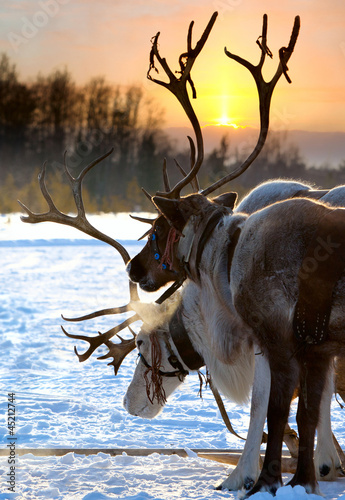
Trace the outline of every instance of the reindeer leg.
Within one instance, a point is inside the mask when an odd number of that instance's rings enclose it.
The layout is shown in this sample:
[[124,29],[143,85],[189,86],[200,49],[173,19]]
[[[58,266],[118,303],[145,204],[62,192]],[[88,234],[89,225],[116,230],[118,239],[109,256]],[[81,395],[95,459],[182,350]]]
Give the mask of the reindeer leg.
[[320,407],[322,396],[329,370],[329,359],[317,352],[315,348],[308,351],[304,351],[304,356],[300,363],[300,393],[297,414],[297,422],[300,440],[298,462],[296,472],[292,479],[289,483],[291,486],[300,485],[304,486],[307,492],[319,494],[319,489],[317,484],[313,457],[315,433],[319,418]]
[[261,355],[257,355],[255,362],[255,371],[254,380],[251,403],[250,422],[249,428],[244,450],[236,467],[230,475],[217,489],[238,490],[243,488],[247,490],[251,489],[259,476],[259,463],[260,447],[262,440],[264,424],[266,419],[268,402],[270,391],[270,370],[267,358]]
[[257,482],[247,495],[250,496],[259,491],[267,491],[274,494],[278,488],[282,485],[281,468],[281,459],[282,445],[285,427],[288,418],[291,401],[298,378],[298,365],[290,358],[282,357],[277,364],[278,355],[275,360],[270,360],[271,376],[271,389],[267,417],[268,435],[266,453],[261,473]]
[[331,365],[327,378],[320,405],[320,414],[317,429],[317,444],[314,457],[316,476],[318,480],[334,480],[338,476],[342,469],[341,461],[337,452],[333,439],[331,425],[331,418],[330,409],[331,401],[334,391],[334,370]]

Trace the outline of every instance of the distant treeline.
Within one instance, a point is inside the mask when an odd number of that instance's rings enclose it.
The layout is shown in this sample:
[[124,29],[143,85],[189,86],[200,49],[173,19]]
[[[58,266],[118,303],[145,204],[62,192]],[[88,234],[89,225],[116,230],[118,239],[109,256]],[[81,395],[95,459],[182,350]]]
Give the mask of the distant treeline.
[[[35,211],[42,211],[47,209],[38,189],[37,176],[41,165],[47,160],[47,184],[59,208],[68,212],[74,208],[68,184],[64,181],[63,168],[63,154],[67,150],[67,163],[73,175],[77,176],[81,169],[94,159],[112,148],[114,152],[85,178],[84,199],[88,211],[137,211],[151,208],[141,191],[141,185],[153,193],[162,187],[162,164],[165,157],[169,159],[169,168],[172,181],[176,181],[180,175],[174,165],[174,157],[184,167],[190,163],[188,151],[177,152],[175,145],[163,131],[163,111],[157,101],[149,100],[139,86],[117,86],[109,84],[103,77],[95,77],[83,86],[77,86],[68,70],[57,70],[46,76],[38,75],[34,81],[24,83],[19,80],[17,70],[6,54],[1,54],[0,62],[0,213],[19,211],[18,198]],[[287,145],[272,133],[261,155],[244,175],[228,188],[243,194],[250,188],[266,179],[280,177],[308,180],[321,187],[330,187],[345,182],[345,161],[337,170],[308,168],[302,160],[297,149]],[[216,149],[206,156],[200,177],[203,186],[225,174],[243,161],[245,151],[230,153],[231,145],[225,135]]]

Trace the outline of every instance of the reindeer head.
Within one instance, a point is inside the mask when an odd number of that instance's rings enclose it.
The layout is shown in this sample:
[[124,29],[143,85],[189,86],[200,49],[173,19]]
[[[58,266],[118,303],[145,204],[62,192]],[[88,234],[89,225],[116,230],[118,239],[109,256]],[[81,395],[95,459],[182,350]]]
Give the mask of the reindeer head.
[[127,271],[132,282],[137,283],[144,291],[151,292],[157,290],[167,283],[175,280],[179,278],[178,261],[176,255],[175,248],[180,236],[169,224],[165,217],[161,215],[153,222],[152,229],[149,231],[147,243],[138,255],[129,261],[127,267]]
[[169,339],[169,334],[168,329],[157,330],[152,332],[147,327],[143,326],[135,341],[139,352],[139,360],[134,373],[133,378],[127,390],[124,400],[124,406],[129,413],[133,415],[151,419],[157,416],[162,410],[168,398],[182,383],[188,371],[181,363],[173,345]]
[[[171,91],[177,98],[189,118],[195,134],[197,146],[196,156],[194,143],[189,136],[191,151],[191,170],[187,175],[184,171],[184,178],[171,189],[166,174],[166,163],[164,163],[165,192],[159,192],[150,198],[160,214],[153,226],[148,242],[144,248],[127,266],[130,279],[146,291],[154,291],[173,280],[181,281],[188,275],[195,279],[197,273],[193,266],[185,266],[192,260],[195,268],[198,264],[198,255],[202,252],[205,236],[213,229],[223,216],[228,214],[224,207],[232,210],[236,199],[236,194],[228,193],[210,201],[206,196],[243,173],[251,164],[263,148],[268,132],[270,103],[274,88],[283,73],[289,82],[287,63],[293,51],[298,36],[300,23],[298,15],[296,18],[288,47],[282,47],[279,52],[279,65],[271,81],[266,82],[262,75],[262,68],[267,55],[273,57],[267,45],[267,16],[264,14],[262,34],[257,41],[261,51],[260,61],[256,66],[225,49],[226,55],[246,67],[253,76],[258,90],[260,114],[260,134],[255,148],[242,165],[201,192],[196,177],[202,164],[204,155],[202,134],[200,125],[190,102],[186,87],[187,81],[191,85],[194,99],[196,95],[195,88],[190,75],[191,68],[205,43],[217,17],[217,13],[214,13],[194,50],[191,45],[193,22],[190,26],[187,39],[187,52],[180,55],[180,78],[176,77],[169,67],[166,60],[160,56],[158,48],[159,32],[153,40],[148,78]],[[151,77],[152,68],[159,72],[155,66],[155,57],[169,78],[169,83]],[[196,181],[195,194],[180,198],[181,190],[188,184]]]
[[[139,284],[142,289],[149,292],[157,290],[167,283],[184,279],[189,272],[187,255],[193,245],[196,233],[202,236],[204,228],[214,221],[229,213],[233,208],[237,197],[237,193],[227,193],[211,200],[200,194],[194,194],[176,199],[172,199],[159,196],[152,197],[152,201],[161,214],[154,222],[147,243],[139,254],[131,260],[127,266],[127,271],[131,280]],[[193,223],[188,226],[190,219]]]

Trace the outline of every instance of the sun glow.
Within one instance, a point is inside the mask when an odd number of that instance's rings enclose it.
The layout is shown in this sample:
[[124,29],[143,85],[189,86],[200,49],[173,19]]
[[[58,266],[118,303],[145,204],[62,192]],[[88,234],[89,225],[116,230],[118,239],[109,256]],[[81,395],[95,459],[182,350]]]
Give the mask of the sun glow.
[[214,126],[223,127],[229,127],[235,129],[243,128],[243,126],[237,124],[237,120],[234,116],[234,114],[236,103],[234,98],[230,95],[225,93],[220,95],[216,102],[214,102],[214,109],[218,106],[219,112],[214,117],[212,121]]
[[242,127],[232,122],[232,120],[226,116],[222,116],[221,118],[215,120],[216,122],[216,126],[218,126],[231,127],[235,129],[242,128]]

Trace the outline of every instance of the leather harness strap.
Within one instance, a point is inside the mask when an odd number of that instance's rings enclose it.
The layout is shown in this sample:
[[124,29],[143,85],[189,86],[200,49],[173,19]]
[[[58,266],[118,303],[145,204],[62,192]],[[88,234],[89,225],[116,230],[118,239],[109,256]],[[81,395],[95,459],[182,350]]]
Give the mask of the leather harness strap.
[[197,274],[199,280],[200,278],[200,273],[199,266],[204,248],[215,228],[223,217],[224,217],[225,213],[228,214],[228,211],[224,212],[224,210],[220,211],[216,211],[210,218],[201,235],[197,246],[196,247],[196,252],[192,251],[191,258],[193,259],[195,254],[195,262],[192,262]]
[[182,360],[185,364],[190,370],[198,370],[205,365],[205,361],[194,348],[192,343],[186,330],[182,318],[183,310],[181,306],[177,310],[170,321],[169,325],[169,329],[171,337],[176,348]]
[[215,228],[223,217],[229,213],[225,207],[215,206],[211,206],[209,211],[200,216],[191,216],[184,229],[183,230],[183,236],[180,240],[178,248],[178,259],[182,262],[187,273],[194,281],[199,281],[200,277],[200,271],[199,266],[203,250],[206,244],[213,232]]
[[298,276],[299,294],[294,314],[293,327],[296,338],[309,344],[317,344],[325,340],[328,334],[328,327],[331,311],[334,287],[345,270],[345,209],[332,209],[321,219],[306,251]]

